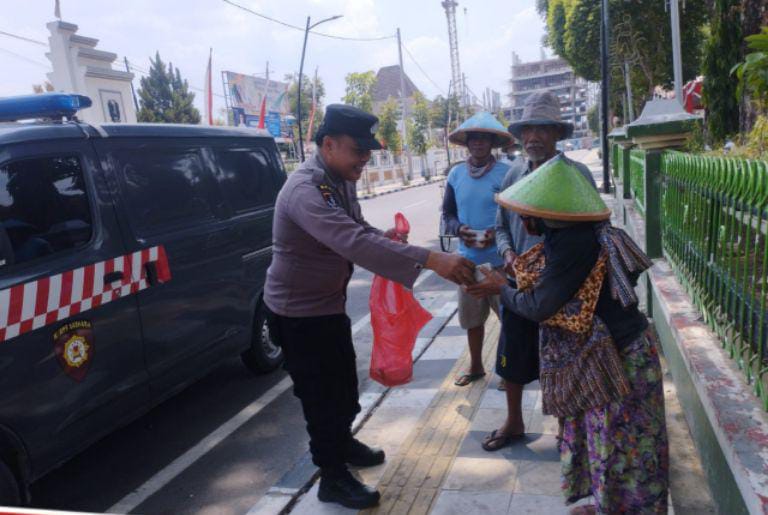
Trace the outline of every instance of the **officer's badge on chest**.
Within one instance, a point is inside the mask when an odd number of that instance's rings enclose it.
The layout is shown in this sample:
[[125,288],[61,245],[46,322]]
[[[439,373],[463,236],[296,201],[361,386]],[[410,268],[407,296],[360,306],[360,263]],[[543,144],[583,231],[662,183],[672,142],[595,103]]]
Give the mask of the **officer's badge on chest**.
[[331,187],[325,184],[319,184],[318,188],[323,198],[328,206],[332,208],[338,208],[340,207],[338,202]]

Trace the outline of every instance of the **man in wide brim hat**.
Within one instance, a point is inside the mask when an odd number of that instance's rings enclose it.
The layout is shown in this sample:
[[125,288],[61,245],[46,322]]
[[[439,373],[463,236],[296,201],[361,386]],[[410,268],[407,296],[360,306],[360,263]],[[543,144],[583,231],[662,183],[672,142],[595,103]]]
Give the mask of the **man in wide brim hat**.
[[491,113],[485,112],[479,112],[468,119],[456,129],[450,133],[448,138],[450,142],[458,145],[467,146],[468,142],[468,135],[471,133],[483,133],[493,135],[492,144],[492,148],[503,147],[512,143],[513,139],[503,126]]
[[561,120],[560,111],[560,104],[556,96],[549,92],[532,94],[525,103],[522,116],[520,120],[513,122],[508,126],[508,130],[517,140],[522,140],[522,135],[523,127],[528,126],[554,126],[560,129],[561,133],[560,139],[567,139],[572,136],[574,128],[572,124]]

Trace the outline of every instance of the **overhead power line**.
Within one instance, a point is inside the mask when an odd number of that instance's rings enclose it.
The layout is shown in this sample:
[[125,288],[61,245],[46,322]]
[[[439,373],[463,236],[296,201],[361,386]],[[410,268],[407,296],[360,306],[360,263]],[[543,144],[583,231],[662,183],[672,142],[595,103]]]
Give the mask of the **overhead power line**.
[[28,42],[31,43],[47,47],[48,45],[47,43],[29,38],[11,33],[0,30],[0,35],[1,35]]
[[404,43],[402,46],[408,56],[411,60],[432,85],[440,91],[445,96],[445,91],[431,78],[414,57]]
[[51,66],[27,57],[4,48],[0,48],[0,51],[27,62],[46,69],[46,70],[51,71]]
[[[276,19],[229,0],[221,0],[226,3],[264,19],[298,31],[305,32],[306,28],[298,26]],[[364,38],[349,37],[330,34],[314,31],[310,31],[310,33],[323,37],[334,39],[352,41],[378,41],[392,39],[396,37],[395,35]]]

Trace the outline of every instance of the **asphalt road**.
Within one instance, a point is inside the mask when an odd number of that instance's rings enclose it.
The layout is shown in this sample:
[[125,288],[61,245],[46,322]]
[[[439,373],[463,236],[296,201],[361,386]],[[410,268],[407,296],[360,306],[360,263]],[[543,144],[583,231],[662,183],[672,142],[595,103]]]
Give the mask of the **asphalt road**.
[[[222,364],[206,377],[127,426],[115,432],[37,482],[32,486],[33,506],[41,508],[101,512],[116,508],[142,514],[244,514],[307,452],[307,440],[300,408],[281,370],[265,376],[253,376],[235,357]],[[411,243],[438,249],[437,232],[441,191],[437,183],[362,201],[364,216],[375,226],[385,229],[391,226],[395,212],[403,212],[411,223]],[[349,286],[348,310],[353,326],[368,314],[368,298],[372,276],[368,271],[357,269]],[[355,340],[362,391],[368,383],[367,368],[371,345],[370,332],[362,321]],[[451,285],[432,275],[418,289],[426,294],[452,289]]]

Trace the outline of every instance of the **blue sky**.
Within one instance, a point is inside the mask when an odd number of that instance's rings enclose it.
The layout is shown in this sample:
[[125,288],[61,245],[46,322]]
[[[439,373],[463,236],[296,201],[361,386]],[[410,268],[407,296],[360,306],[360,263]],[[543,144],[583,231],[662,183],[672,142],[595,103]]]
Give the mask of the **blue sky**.
[[[149,68],[149,57],[158,50],[165,61],[172,61],[193,86],[202,88],[209,47],[213,47],[214,94],[222,95],[221,70],[230,70],[245,73],[263,73],[267,59],[274,78],[298,71],[303,34],[248,14],[219,0],[60,0],[63,20],[79,25],[79,34],[100,39],[98,48],[114,52],[145,69]],[[342,13],[344,18],[322,25],[318,30],[343,36],[366,37],[394,34],[396,27],[400,26],[405,46],[440,88],[431,83],[407,55],[403,56],[406,73],[429,98],[446,91],[450,78],[450,67],[446,19],[439,0],[234,0],[252,9],[295,25],[304,26],[308,14],[315,20]],[[459,0],[457,14],[461,66],[471,90],[480,95],[486,86],[507,95],[511,54],[514,50],[525,60],[538,60],[544,23],[535,12],[534,0]],[[397,63],[397,48],[394,40],[374,42],[351,42],[328,39],[310,35],[304,73],[312,73],[317,65],[327,93],[325,104],[338,101],[344,93],[344,76],[350,72],[363,71]],[[32,84],[44,82],[49,62],[45,56],[46,48],[0,35],[0,68],[5,71],[0,87],[0,96],[30,93]],[[53,20],[54,0],[0,0],[0,30],[47,42],[46,23]],[[216,96],[215,111],[223,107],[223,100]],[[196,103],[202,107],[202,93],[197,93]]]

